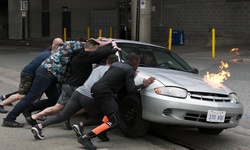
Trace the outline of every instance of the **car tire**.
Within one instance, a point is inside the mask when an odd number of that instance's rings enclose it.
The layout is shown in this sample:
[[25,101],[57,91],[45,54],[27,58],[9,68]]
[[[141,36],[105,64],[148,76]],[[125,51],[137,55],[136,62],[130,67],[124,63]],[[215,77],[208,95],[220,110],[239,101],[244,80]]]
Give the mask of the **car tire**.
[[204,134],[213,135],[217,135],[221,133],[224,129],[218,128],[220,129],[212,128],[197,128],[199,132],[200,132]]
[[147,131],[150,123],[142,118],[142,107],[140,97],[137,95],[130,95],[132,96],[127,96],[121,100],[120,105],[119,111],[120,113],[120,123],[119,127],[122,133],[126,136],[132,138],[144,136]]

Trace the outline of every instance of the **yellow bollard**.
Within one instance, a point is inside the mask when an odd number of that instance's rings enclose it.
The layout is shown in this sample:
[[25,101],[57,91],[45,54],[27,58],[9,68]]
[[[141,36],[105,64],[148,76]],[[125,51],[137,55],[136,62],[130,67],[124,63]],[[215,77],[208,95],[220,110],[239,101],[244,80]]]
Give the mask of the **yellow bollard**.
[[102,29],[99,29],[99,37],[102,37]]
[[87,39],[90,39],[90,27],[88,27],[87,30]]
[[215,58],[215,52],[216,52],[215,48],[216,44],[215,35],[215,30],[216,29],[212,28],[212,41],[211,39],[212,44],[211,42],[212,48],[212,58]]
[[113,34],[112,27],[110,27],[110,28],[110,37],[111,39]]
[[65,42],[67,39],[67,35],[66,28],[64,28],[64,33],[63,38]]
[[172,44],[172,28],[170,28],[169,31],[168,46],[168,49],[171,50]]

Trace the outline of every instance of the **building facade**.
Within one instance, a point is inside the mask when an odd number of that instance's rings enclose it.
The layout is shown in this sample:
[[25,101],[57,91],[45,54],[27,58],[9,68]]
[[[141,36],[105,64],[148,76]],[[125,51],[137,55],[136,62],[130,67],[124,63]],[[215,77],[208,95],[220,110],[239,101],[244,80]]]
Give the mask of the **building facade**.
[[[135,34],[138,30],[138,26],[135,25],[138,18],[138,5],[140,10],[139,16],[140,20],[139,32],[140,36],[139,40],[145,39],[146,42],[166,42],[168,38],[169,28],[176,30],[184,30],[185,45],[209,45],[211,42],[211,29],[215,27],[216,33],[217,45],[240,44],[246,44],[250,43],[249,39],[250,33],[248,29],[250,25],[250,0],[139,0],[139,6],[136,0],[91,0],[93,1],[85,0],[28,0],[28,10],[25,19],[25,28],[21,28],[23,24],[23,19],[20,8],[20,0],[8,0],[8,7],[7,12],[8,19],[6,19],[6,15],[1,11],[0,17],[7,20],[8,28],[8,38],[13,39],[22,39],[24,29],[26,38],[55,37],[63,37],[67,32],[67,38],[72,39],[82,37],[96,37],[100,35],[110,37],[135,40]],[[6,22],[0,22],[2,24],[6,24]]]

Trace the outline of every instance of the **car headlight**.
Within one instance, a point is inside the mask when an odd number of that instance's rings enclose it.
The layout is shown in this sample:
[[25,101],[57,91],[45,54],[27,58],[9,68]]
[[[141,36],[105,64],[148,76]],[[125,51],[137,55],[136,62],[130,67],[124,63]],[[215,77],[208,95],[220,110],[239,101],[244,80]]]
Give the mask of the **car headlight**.
[[235,93],[231,93],[230,95],[229,93],[229,96],[231,100],[231,102],[239,103],[239,101],[238,97]]
[[182,98],[186,98],[187,94],[187,91],[184,89],[176,87],[158,87],[160,88],[155,88],[154,90],[156,94],[169,96],[174,97]]

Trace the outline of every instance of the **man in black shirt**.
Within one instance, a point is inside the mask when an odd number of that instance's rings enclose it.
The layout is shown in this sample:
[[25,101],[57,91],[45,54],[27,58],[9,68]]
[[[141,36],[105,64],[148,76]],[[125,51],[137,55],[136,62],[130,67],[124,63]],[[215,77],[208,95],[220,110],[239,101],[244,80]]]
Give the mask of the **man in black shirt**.
[[126,58],[126,62],[121,62],[113,63],[111,66],[101,79],[94,84],[91,89],[92,95],[95,101],[97,101],[101,106],[103,113],[104,113],[103,124],[95,128],[89,133],[78,138],[78,142],[82,144],[86,149],[97,149],[92,143],[90,139],[95,137],[99,134],[110,130],[114,128],[118,123],[118,105],[115,100],[114,95],[120,87],[126,85],[126,87],[128,94],[134,94],[144,88],[149,86],[156,79],[153,77],[143,80],[143,83],[137,86],[136,87],[134,80],[138,66],[140,62],[140,57],[134,53],[130,53]]

